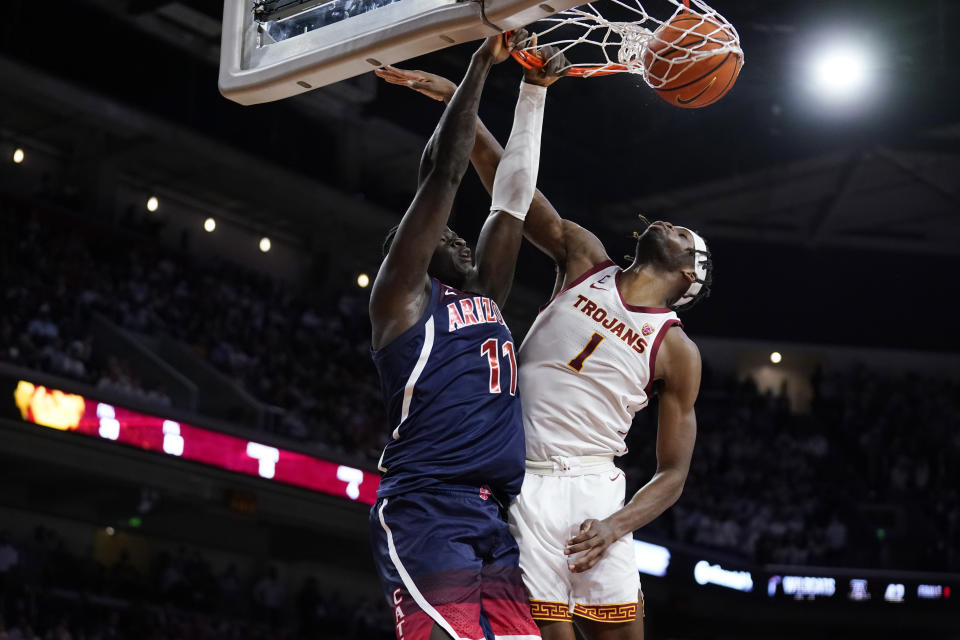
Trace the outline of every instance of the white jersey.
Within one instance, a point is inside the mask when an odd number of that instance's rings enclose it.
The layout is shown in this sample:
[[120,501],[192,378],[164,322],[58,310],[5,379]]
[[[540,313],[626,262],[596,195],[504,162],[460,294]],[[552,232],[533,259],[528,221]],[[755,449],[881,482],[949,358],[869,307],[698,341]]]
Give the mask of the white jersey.
[[531,460],[549,460],[553,456],[575,457],[623,455],[627,450],[624,441],[635,413],[647,405],[649,388],[658,349],[669,327],[681,323],[671,309],[632,306],[622,301],[617,284],[621,269],[610,260],[593,267],[557,295],[542,311],[533,324],[519,352],[520,367],[519,378],[527,456]]

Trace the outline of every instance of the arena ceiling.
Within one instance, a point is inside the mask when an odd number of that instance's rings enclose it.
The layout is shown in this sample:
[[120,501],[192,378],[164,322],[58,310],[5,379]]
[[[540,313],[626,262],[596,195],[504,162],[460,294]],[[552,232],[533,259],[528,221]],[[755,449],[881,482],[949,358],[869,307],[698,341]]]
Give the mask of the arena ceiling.
[[[866,259],[888,271],[927,259],[895,289],[900,296],[927,285],[932,295],[942,287],[921,275],[960,254],[960,94],[948,62],[960,51],[947,32],[960,15],[960,6],[942,0],[817,2],[716,2],[740,31],[748,61],[733,92],[715,106],[699,111],[679,110],[663,102],[634,78],[561,81],[551,91],[544,136],[540,186],[563,214],[588,225],[618,253],[629,249],[629,233],[638,227],[636,213],[675,220],[694,227],[735,255],[792,255],[862,277],[854,265]],[[8,139],[25,139],[77,160],[101,156],[127,179],[165,187],[253,226],[365,256],[377,247],[382,230],[395,223],[411,196],[422,146],[440,113],[440,105],[366,75],[276,104],[240,108],[216,92],[221,0],[89,0],[56,3],[59,18],[45,25],[45,39],[58,47],[35,47],[28,2],[20,0],[10,6],[1,29],[0,135]],[[863,101],[861,114],[845,117],[816,110],[802,97],[801,61],[837,24],[848,33],[870,32],[887,47],[878,64],[884,80],[883,94]],[[501,138],[508,132],[518,73],[509,62],[493,70],[480,113]],[[472,45],[461,45],[409,63],[453,78],[460,75]],[[457,225],[475,231],[485,196],[475,180],[467,179],[458,206]],[[850,261],[814,260],[817,251],[850,252]],[[549,269],[537,267],[539,281],[549,280]]]
[[[556,87],[546,129],[544,187],[552,197],[592,211],[615,233],[633,227],[633,214],[679,217],[713,235],[812,244],[868,246],[897,250],[957,252],[958,167],[960,102],[946,65],[951,53],[958,53],[944,26],[959,13],[954,3],[932,0],[909,3],[871,0],[830,3],[775,3],[753,0],[719,6],[740,29],[748,61],[734,92],[713,109],[690,113],[663,104],[634,78],[570,81]],[[353,191],[361,184],[388,207],[406,198],[423,140],[439,111],[417,96],[408,96],[367,76],[307,94],[284,105],[304,116],[303,125],[333,131],[339,166],[333,180]],[[149,43],[164,44],[190,57],[192,76],[218,64],[221,0],[86,0],[73,4],[72,32],[99,39],[115,57],[137,42],[141,49],[100,71],[139,69],[135,78],[118,76],[117,81],[155,84],[155,91],[201,93],[205,99],[218,99],[165,73],[155,78],[154,70],[164,66],[164,51]],[[832,117],[804,104],[797,77],[803,57],[839,28],[852,37],[865,31],[889,45],[877,63],[888,81],[881,105],[864,105],[858,117]],[[509,127],[511,70],[502,69],[488,88],[485,109],[497,130]],[[414,63],[454,77],[463,71],[464,46],[419,59]],[[98,45],[80,44],[66,49],[93,74],[105,55]],[[250,131],[247,137],[285,138],[276,114],[260,114],[265,133]],[[262,151],[281,156],[297,136]],[[114,87],[117,95],[130,94],[130,87]],[[924,224],[899,225],[915,216]],[[311,176],[310,166],[298,166],[299,172]],[[664,0],[647,0],[652,11]],[[6,29],[16,32],[16,19]]]

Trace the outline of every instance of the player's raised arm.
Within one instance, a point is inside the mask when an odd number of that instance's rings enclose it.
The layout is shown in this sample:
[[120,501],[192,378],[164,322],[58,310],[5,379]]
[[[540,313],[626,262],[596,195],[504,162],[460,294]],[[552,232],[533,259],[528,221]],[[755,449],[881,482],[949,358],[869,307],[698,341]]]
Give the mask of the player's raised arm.
[[512,283],[523,230],[524,220],[534,197],[539,166],[540,142],[547,88],[561,76],[565,60],[558,56],[541,70],[525,70],[516,106],[511,133],[493,180],[490,213],[482,229],[478,242],[476,272],[477,290],[494,298],[500,306],[504,305]]
[[[524,237],[554,261],[557,265],[558,275],[554,295],[566,282],[570,282],[595,265],[609,259],[601,242],[593,233],[573,222],[562,218],[552,204],[540,190],[536,190],[524,224]],[[475,145],[470,159],[488,192],[492,192],[493,179],[501,160],[503,148],[482,122],[478,119]]]
[[[576,223],[563,219],[541,191],[536,190],[524,224],[524,236],[557,263],[559,272],[558,287],[565,280],[572,280],[591,267],[608,259],[602,244],[596,236]],[[457,85],[442,76],[422,71],[405,70],[394,67],[388,67],[377,71],[377,75],[389,83],[405,86],[435,100],[447,102],[452,98]],[[478,117],[474,147],[471,156],[471,161],[487,191],[492,194],[494,180],[504,149]]]
[[400,224],[390,249],[377,275],[371,293],[370,312],[373,329],[372,343],[374,348],[380,348],[415,323],[422,313],[429,298],[428,266],[447,222],[458,186],[466,169],[473,143],[478,106],[484,82],[492,65],[506,58],[508,53],[500,36],[487,39],[473,56],[463,81],[452,97],[425,149],[421,160],[418,189]]
[[668,329],[660,350],[660,354],[656,362],[658,371],[654,374],[663,379],[664,387],[659,403],[657,442],[657,471],[648,483],[643,486],[623,508],[602,520],[587,520],[581,524],[579,535],[568,541],[566,553],[570,555],[583,552],[570,566],[573,572],[583,572],[593,567],[610,544],[646,525],[675,503],[681,494],[688,474],[696,437],[696,419],[694,406],[699,390],[701,375],[701,360],[698,348],[678,325]]

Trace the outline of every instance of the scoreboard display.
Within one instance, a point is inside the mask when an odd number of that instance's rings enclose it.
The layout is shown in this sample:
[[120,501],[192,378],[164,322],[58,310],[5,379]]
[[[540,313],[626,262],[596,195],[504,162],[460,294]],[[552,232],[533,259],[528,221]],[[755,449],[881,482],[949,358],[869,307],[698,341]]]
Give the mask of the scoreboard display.
[[[820,600],[858,602],[876,601],[897,604],[941,601],[946,603],[951,601],[953,585],[958,583],[951,576],[930,574],[922,578],[912,576],[906,573],[890,572],[884,575],[870,570],[871,577],[855,577],[848,570],[844,570],[842,575],[769,575],[766,584],[766,595],[770,598],[787,598],[799,601],[806,600]],[[822,573],[830,573],[828,568]]]
[[878,607],[890,608],[903,607],[934,611],[960,611],[960,599],[954,594],[960,583],[960,574],[826,567],[756,565],[729,557],[711,556],[709,551],[668,543],[656,544],[648,540],[635,540],[635,552],[638,570],[642,576],[661,578],[679,587],[697,589],[705,592],[738,594],[748,602],[794,602],[799,607],[832,608],[841,607],[847,610]]

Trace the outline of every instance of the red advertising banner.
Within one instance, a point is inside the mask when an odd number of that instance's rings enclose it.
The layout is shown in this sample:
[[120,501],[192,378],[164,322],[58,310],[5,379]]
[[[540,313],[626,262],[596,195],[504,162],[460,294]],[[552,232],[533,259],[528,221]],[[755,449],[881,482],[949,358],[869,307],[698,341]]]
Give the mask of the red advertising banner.
[[45,427],[78,433],[196,462],[231,471],[300,487],[372,505],[375,501],[380,478],[377,474],[180,422],[141,413],[20,380],[14,393],[17,406],[24,420]]

